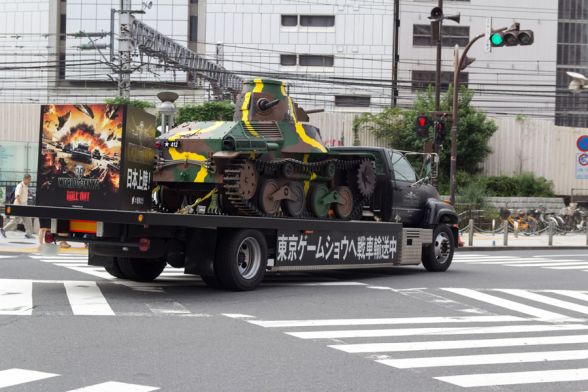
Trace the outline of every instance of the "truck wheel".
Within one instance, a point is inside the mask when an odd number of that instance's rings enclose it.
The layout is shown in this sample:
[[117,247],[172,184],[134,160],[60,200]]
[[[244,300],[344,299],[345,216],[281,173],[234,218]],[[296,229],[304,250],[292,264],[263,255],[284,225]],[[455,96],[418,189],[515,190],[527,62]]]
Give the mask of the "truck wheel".
[[118,264],[118,260],[117,258],[113,258],[113,263],[111,267],[105,267],[105,270],[111,275],[117,278],[122,279],[127,279],[127,278],[123,273],[120,268]]
[[219,242],[217,249],[215,262],[214,266],[218,280],[223,288],[239,291],[253,290],[260,284],[264,276],[267,264],[267,244],[264,235],[256,230],[237,230],[223,233],[224,241]]
[[426,270],[432,272],[442,272],[447,270],[451,264],[455,248],[455,243],[451,229],[447,225],[441,224],[435,228],[433,235],[433,243],[423,247],[422,262]]
[[125,278],[135,281],[144,282],[152,281],[160,275],[166,266],[165,260],[159,259],[150,259],[128,258],[118,258],[118,265]]

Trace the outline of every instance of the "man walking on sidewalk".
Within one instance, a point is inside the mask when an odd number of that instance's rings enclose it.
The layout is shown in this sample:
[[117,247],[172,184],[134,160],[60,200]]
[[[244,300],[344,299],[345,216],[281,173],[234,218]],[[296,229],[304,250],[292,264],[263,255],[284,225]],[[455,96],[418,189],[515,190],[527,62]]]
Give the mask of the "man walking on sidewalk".
[[[33,238],[32,233],[32,221],[30,217],[14,217],[3,227],[5,228],[0,228],[0,234],[6,239],[6,231],[16,230],[18,223],[22,222],[25,227],[26,232],[25,237],[30,239]],[[18,184],[15,190],[15,196],[14,205],[27,205],[28,203],[29,187],[28,187],[31,181],[31,177],[28,173],[23,177],[23,181]]]

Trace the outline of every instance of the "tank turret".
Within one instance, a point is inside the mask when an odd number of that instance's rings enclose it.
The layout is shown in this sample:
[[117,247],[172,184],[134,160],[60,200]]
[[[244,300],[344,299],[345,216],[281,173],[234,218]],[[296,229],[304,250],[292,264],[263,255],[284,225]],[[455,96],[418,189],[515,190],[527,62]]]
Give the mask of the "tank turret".
[[[309,115],[288,96],[285,83],[273,80],[257,79],[245,83],[236,103],[233,122],[189,122],[172,129],[157,140],[158,155],[154,181],[159,184],[158,202],[163,210],[176,211],[183,205],[208,207],[219,205],[222,213],[271,216],[280,214],[295,217],[313,216],[318,218],[337,217],[347,220],[361,212],[362,201],[370,197],[375,187],[375,173],[369,157],[356,154],[330,152],[321,139],[319,129],[309,124]],[[204,200],[218,200],[211,203]]]

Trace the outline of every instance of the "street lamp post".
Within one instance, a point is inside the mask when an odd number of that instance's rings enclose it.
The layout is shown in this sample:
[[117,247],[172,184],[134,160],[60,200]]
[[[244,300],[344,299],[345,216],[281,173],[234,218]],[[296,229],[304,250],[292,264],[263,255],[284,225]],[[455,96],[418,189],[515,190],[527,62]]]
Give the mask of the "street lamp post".
[[[455,46],[454,53],[454,69],[453,92],[451,139],[450,181],[450,203],[455,206],[455,201],[457,186],[456,178],[457,164],[457,145],[458,113],[459,83],[461,71],[476,60],[466,57],[473,44],[486,35],[487,34],[480,34],[471,40],[470,40],[464,49],[464,50],[460,57],[458,44]],[[505,26],[504,28],[493,30],[492,33],[500,32],[508,29]]]

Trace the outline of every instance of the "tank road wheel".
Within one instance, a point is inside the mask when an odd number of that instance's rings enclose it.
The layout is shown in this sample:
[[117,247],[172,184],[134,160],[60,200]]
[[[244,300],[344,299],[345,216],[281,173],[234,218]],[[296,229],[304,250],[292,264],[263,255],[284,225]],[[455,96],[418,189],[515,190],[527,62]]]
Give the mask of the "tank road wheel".
[[127,279],[140,282],[147,282],[152,281],[160,275],[166,266],[165,260],[159,259],[150,259],[128,258],[117,258],[120,270]]
[[455,243],[452,231],[446,224],[438,224],[433,233],[433,243],[427,246],[423,247],[422,254],[422,263],[426,270],[430,272],[442,272],[447,270],[451,264],[454,252],[454,245]]
[[357,183],[357,188],[363,197],[367,197],[371,196],[375,190],[376,184],[376,173],[371,161],[366,159],[367,160],[362,161],[357,170],[357,175],[356,179]]
[[293,199],[287,199],[283,201],[282,207],[286,214],[291,217],[298,218],[302,217],[304,213],[305,207],[304,186],[299,182],[290,182],[288,185]]
[[335,204],[335,212],[337,216],[342,219],[349,219],[353,213],[354,207],[354,201],[353,194],[350,188],[346,186],[340,186],[336,189],[339,195],[339,202]]
[[245,200],[249,200],[253,198],[256,192],[258,184],[258,174],[254,163],[248,160],[243,166],[239,174],[239,191]]
[[309,202],[311,211],[316,217],[321,218],[327,218],[329,209],[329,204],[322,201],[328,193],[329,195],[329,190],[325,184],[314,184],[310,191]]
[[279,184],[276,180],[268,179],[263,181],[260,187],[259,198],[259,205],[261,209],[266,215],[271,216],[275,215],[279,208],[280,204],[280,200],[275,200],[273,196],[280,188]]
[[263,234],[256,230],[237,230],[223,233],[223,241],[218,243],[214,268],[217,276],[223,288],[239,291],[253,290],[260,284],[264,276],[267,264],[267,243]]

